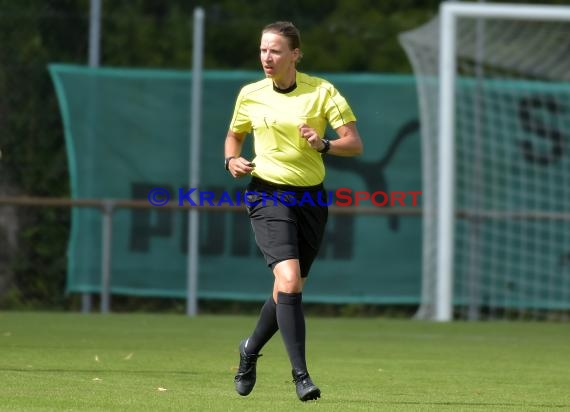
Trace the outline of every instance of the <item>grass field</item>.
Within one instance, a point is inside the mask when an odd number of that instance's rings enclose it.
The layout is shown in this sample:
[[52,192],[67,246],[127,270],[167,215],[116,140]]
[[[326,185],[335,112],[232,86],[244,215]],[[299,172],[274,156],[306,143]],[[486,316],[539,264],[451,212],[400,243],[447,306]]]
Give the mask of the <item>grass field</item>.
[[233,390],[233,376],[238,363],[237,343],[256,322],[252,317],[210,316],[191,318],[180,315],[93,315],[1,312],[0,317],[0,411],[282,411],[305,410],[336,411],[472,411],[496,411],[570,410],[570,327],[566,324],[531,323],[456,323],[446,324],[378,319],[355,319],[307,318],[309,369],[324,395],[319,401],[303,403],[297,400],[290,375],[290,368],[280,336],[276,336],[264,350],[258,364],[258,383],[250,397],[240,397]]

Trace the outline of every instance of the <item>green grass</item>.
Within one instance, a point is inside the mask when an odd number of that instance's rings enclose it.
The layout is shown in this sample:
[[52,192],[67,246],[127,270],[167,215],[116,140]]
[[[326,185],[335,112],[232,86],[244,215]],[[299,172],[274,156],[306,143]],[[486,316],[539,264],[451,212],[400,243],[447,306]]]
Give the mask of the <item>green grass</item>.
[[203,316],[194,319],[179,315],[93,315],[2,312],[0,316],[0,411],[276,411],[311,410],[328,411],[496,411],[570,410],[570,328],[567,324],[490,322],[444,324],[376,319],[354,319],[308,318],[308,360],[312,376],[324,393],[318,402],[301,403],[296,398],[284,347],[278,334],[266,347],[258,364],[258,383],[251,396],[241,397],[233,391],[233,375],[238,362],[237,343],[256,323],[253,317]]

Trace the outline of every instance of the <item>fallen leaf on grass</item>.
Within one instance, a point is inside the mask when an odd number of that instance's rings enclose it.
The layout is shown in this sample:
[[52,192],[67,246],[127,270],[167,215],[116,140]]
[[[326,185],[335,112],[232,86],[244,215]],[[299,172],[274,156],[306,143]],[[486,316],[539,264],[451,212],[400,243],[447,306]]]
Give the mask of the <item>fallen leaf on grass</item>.
[[129,353],[128,355],[124,357],[124,360],[130,360],[132,358],[133,354],[134,353]]

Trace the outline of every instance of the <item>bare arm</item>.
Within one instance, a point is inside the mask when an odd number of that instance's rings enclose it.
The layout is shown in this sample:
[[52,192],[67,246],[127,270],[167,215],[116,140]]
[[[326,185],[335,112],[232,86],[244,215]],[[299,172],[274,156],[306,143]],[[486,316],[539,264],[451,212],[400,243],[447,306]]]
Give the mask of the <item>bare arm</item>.
[[[330,144],[329,154],[339,156],[343,156],[347,157],[360,155],[363,150],[363,144],[356,126],[356,122],[350,122],[336,129],[338,139],[332,140]],[[307,139],[307,141],[312,148],[316,150],[322,150],[325,144],[315,130],[304,124],[299,127],[302,136]]]
[[350,122],[336,129],[336,132],[339,138],[331,142],[331,146],[328,153],[333,155],[342,156],[357,156],[363,153],[363,144],[356,126],[356,122]]
[[228,168],[233,177],[238,178],[248,174],[254,169],[250,161],[240,156],[243,144],[246,134],[244,133],[237,133],[229,130],[226,137],[224,148],[225,158],[233,157],[228,164]]

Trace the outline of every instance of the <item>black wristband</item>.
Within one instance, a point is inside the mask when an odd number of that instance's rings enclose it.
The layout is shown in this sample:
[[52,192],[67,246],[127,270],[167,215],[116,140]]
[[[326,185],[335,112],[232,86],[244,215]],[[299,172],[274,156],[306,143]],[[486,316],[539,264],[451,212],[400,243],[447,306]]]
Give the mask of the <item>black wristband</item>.
[[229,164],[230,160],[234,159],[236,157],[234,156],[228,156],[230,157],[226,157],[224,161],[224,166],[226,171],[229,171]]
[[318,152],[323,154],[327,153],[330,149],[330,145],[331,145],[329,140],[325,138],[323,138],[322,141],[324,144],[323,148],[320,150],[318,150]]

